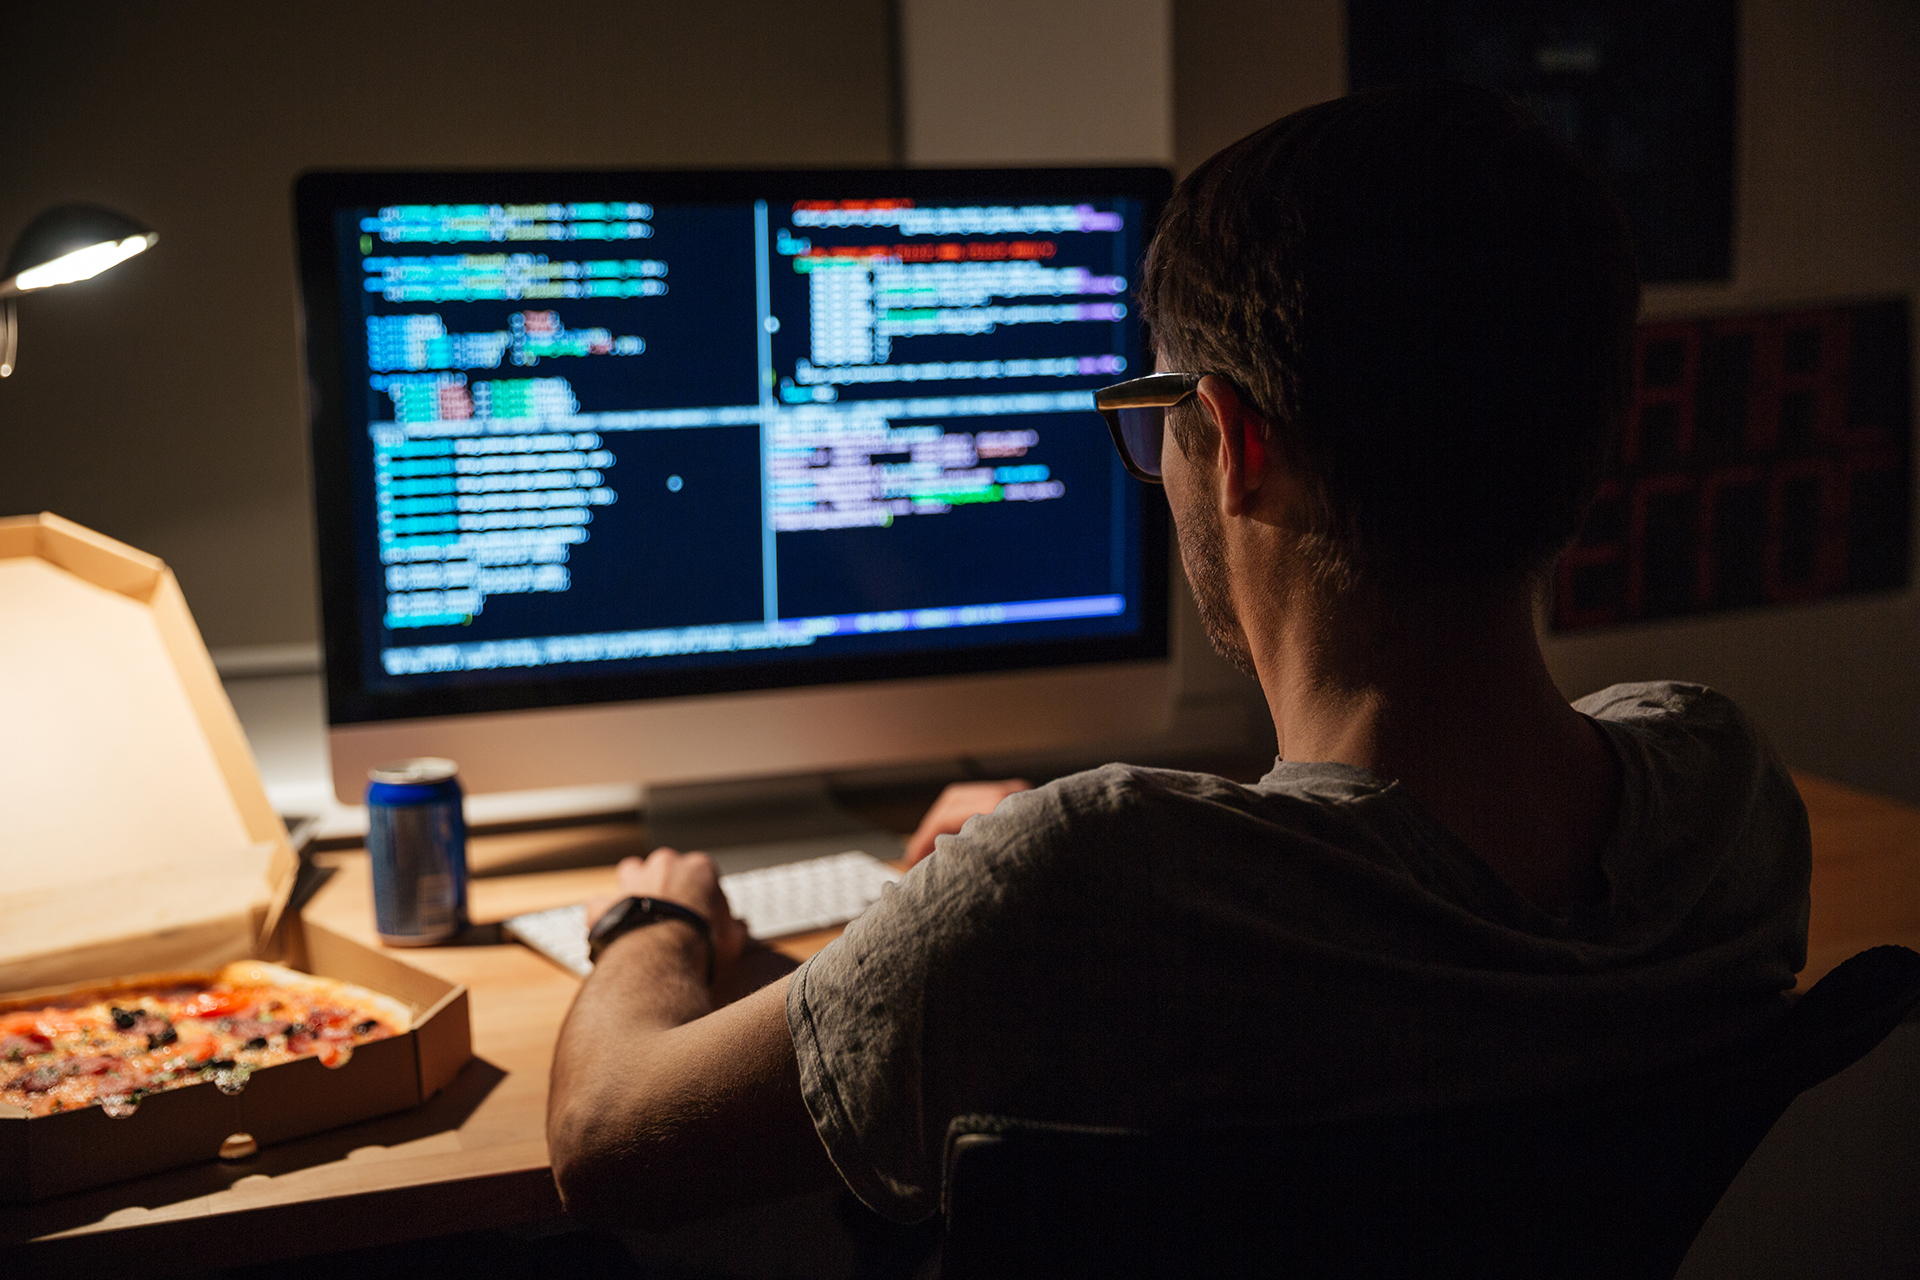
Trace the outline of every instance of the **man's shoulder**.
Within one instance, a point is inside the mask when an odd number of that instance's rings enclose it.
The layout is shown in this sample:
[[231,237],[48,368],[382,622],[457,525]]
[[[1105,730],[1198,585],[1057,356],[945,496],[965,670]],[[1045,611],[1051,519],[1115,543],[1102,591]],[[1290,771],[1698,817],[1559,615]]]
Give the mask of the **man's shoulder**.
[[1752,730],[1744,714],[1730,698],[1708,686],[1684,681],[1658,680],[1614,684],[1574,701],[1574,708],[1595,719],[1624,724],[1675,723],[1704,727],[1731,726],[1748,733]]
[[1039,787],[1007,797],[992,813],[969,821],[958,837],[959,844],[1031,861],[1083,849],[1135,843],[1163,824],[1190,826],[1213,806],[1234,804],[1239,785],[1213,775],[1114,763],[1059,777]]
[[1356,807],[1391,793],[1392,786],[1360,770],[1337,766],[1279,764],[1259,781],[1242,782],[1211,773],[1115,763],[1061,777],[1035,790],[1009,797],[978,834],[1017,842],[1027,853],[1133,847],[1162,850],[1171,842],[1189,848],[1197,840],[1230,842],[1242,837],[1270,844],[1292,833],[1319,837],[1331,826],[1351,825]]
[[1042,802],[1046,812],[1064,819],[1094,820],[1109,819],[1133,821],[1164,813],[1190,818],[1223,808],[1232,811],[1259,804],[1260,795],[1257,785],[1244,784],[1215,774],[1120,763],[1111,763],[1055,779],[1037,790],[1034,798]]
[[1605,728],[1617,751],[1639,762],[1645,782],[1659,786],[1663,780],[1681,782],[1690,789],[1709,784],[1741,791],[1792,790],[1791,782],[1767,738],[1730,697],[1706,686],[1678,681],[1653,681],[1614,685],[1576,701],[1572,706]]
[[1268,816],[1368,801],[1393,791],[1392,784],[1362,769],[1337,763],[1277,762],[1269,772],[1253,782],[1242,782],[1209,773],[1116,763],[1062,777],[1039,790],[1053,793],[1064,808],[1125,813],[1164,808],[1177,812],[1216,810],[1259,812]]
[[1062,805],[1085,811],[1124,811],[1161,804],[1181,805],[1222,798],[1245,789],[1242,785],[1219,775],[1114,762],[1060,777],[1037,790],[1052,793]]

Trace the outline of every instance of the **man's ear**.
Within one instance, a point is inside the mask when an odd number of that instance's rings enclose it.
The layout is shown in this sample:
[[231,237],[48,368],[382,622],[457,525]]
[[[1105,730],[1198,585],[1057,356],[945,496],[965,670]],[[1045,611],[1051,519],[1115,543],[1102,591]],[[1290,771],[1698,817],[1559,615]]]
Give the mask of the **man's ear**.
[[1270,468],[1262,420],[1241,398],[1237,390],[1227,380],[1210,374],[1199,383],[1198,397],[1217,430],[1218,448],[1217,465],[1221,476],[1220,497],[1225,515],[1243,515],[1252,500],[1268,480]]

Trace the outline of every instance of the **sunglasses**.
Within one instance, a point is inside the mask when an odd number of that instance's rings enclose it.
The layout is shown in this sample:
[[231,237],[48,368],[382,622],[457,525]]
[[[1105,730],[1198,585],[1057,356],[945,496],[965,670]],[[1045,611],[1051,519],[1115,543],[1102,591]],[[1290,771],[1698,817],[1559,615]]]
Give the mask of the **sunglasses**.
[[1095,406],[1107,423],[1115,446],[1128,472],[1141,482],[1162,484],[1162,457],[1166,411],[1192,397],[1205,374],[1155,373],[1094,391]]

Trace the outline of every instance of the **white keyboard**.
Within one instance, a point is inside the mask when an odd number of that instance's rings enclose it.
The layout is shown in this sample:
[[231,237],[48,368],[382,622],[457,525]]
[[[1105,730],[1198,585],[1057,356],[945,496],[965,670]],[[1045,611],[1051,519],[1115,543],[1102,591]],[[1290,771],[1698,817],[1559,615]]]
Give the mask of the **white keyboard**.
[[[745,922],[753,938],[768,939],[845,923],[857,917],[900,877],[900,872],[862,852],[847,852],[721,876],[720,885],[734,914]],[[587,951],[585,907],[578,904],[515,917],[505,922],[504,931],[582,977],[592,970]]]
[[588,955],[586,912],[584,904],[574,904],[544,911],[520,915],[503,922],[503,932],[583,978],[591,972],[592,964]]
[[736,916],[745,921],[752,936],[765,939],[842,924],[854,919],[881,896],[886,887],[901,878],[898,871],[863,852],[850,852],[764,867],[720,877],[720,886]]

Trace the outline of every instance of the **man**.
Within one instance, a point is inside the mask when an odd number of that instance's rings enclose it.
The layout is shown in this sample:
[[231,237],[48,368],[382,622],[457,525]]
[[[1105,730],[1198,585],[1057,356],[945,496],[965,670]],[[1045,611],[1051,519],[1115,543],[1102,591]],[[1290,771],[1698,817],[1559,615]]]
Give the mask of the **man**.
[[1627,396],[1638,289],[1623,219],[1576,158],[1516,107],[1472,89],[1432,86],[1361,94],[1301,111],[1227,148],[1181,183],[1157,232],[1140,294],[1163,376],[1104,393],[1131,469],[1164,482],[1189,578],[1214,645],[1262,685],[1281,757],[1260,784],[1114,765],[1037,788],[949,794],[915,843],[951,831],[882,902],[800,970],[717,1008],[707,966],[726,980],[744,945],[705,858],[665,851],[621,865],[622,887],[698,913],[620,935],[583,988],[557,1047],[549,1128],[557,1176],[569,1209],[592,1218],[652,1224],[842,1181],[877,1211],[908,1220],[935,1211],[945,1126],[970,1111],[1126,1127],[1332,1118],[1536,1093],[1682,1061],[1755,1028],[1804,962],[1809,856],[1804,812],[1782,768],[1731,703],[1695,685],[1620,686],[1569,707],[1553,684],[1534,638],[1533,601],[1553,559],[1577,532]]

